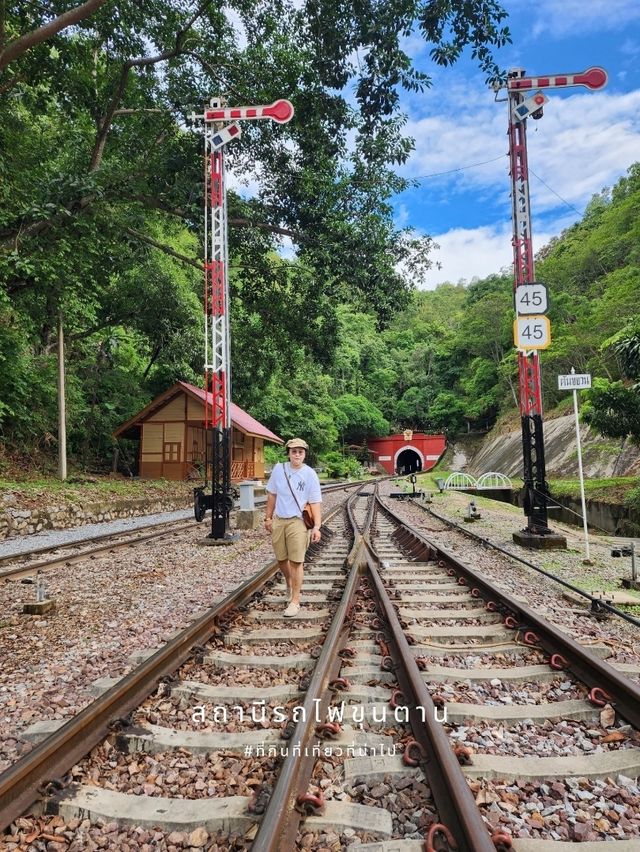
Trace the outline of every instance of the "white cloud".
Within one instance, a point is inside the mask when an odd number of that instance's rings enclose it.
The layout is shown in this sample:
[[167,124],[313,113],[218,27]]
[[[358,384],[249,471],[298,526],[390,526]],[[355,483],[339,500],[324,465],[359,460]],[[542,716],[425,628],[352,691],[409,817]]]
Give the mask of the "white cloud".
[[[434,237],[440,248],[432,252],[432,260],[441,264],[440,270],[433,268],[426,273],[422,289],[433,289],[442,282],[458,283],[461,279],[469,283],[473,278],[483,278],[491,274],[498,273],[503,269],[512,270],[513,254],[511,241],[512,231],[511,221],[504,221],[497,224],[470,229],[455,228]],[[535,253],[570,223],[567,219],[556,221],[551,230],[534,230],[533,244]]]
[[[616,182],[640,155],[640,89],[626,94],[616,95],[602,95],[577,94],[546,106],[544,117],[536,130],[534,121],[529,123],[528,143],[530,168],[538,175],[559,195],[582,210],[593,194]],[[535,203],[541,211],[556,208],[563,204],[554,193],[538,183],[535,189]],[[535,178],[530,182],[533,190]]]
[[[526,12],[530,14],[535,13],[533,21],[532,34],[535,38],[545,33],[555,37],[596,32],[617,30],[640,18],[640,4],[635,0],[582,0],[539,0],[534,6],[526,1]],[[508,11],[515,5],[522,12],[525,5],[523,0],[507,3]]]
[[[580,93],[564,97],[552,96],[541,121],[529,121],[527,128],[529,168],[547,184],[548,189],[531,174],[530,187],[536,213],[567,208],[561,197],[581,212],[593,194],[614,183],[640,155],[640,89],[626,94]],[[450,198],[465,193],[473,193],[476,204],[479,192],[496,201],[501,198],[506,202],[509,191],[507,123],[506,105],[494,104],[492,98],[484,99],[467,111],[460,87],[447,100],[447,112],[433,112],[427,117],[408,122],[408,133],[416,139],[416,148],[404,170],[408,177],[436,176],[424,179],[423,185],[428,191],[444,193]],[[451,174],[437,175],[461,168]]]

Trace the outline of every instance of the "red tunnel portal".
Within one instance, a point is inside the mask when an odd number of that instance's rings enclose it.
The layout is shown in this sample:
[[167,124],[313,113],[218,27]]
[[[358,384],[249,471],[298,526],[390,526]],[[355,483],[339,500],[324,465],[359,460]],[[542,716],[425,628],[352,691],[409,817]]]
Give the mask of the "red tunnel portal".
[[444,435],[430,435],[408,431],[381,438],[368,439],[368,446],[376,461],[390,474],[398,472],[402,475],[429,470],[433,468],[443,453],[446,447],[446,439]]

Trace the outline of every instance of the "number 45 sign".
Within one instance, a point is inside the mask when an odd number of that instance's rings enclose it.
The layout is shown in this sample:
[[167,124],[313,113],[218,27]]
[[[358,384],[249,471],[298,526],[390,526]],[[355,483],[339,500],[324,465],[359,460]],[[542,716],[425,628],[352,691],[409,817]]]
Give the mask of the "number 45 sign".
[[548,318],[544,315],[548,306],[547,290],[545,285],[540,283],[530,283],[517,286],[514,295],[515,306],[517,317],[514,323],[514,345],[521,350],[535,350],[547,348],[551,342],[550,323]]
[[521,350],[532,350],[545,349],[549,347],[551,343],[550,322],[547,316],[533,315],[531,316],[518,316],[514,322],[514,343],[516,347]]
[[548,307],[548,301],[546,284],[538,283],[532,283],[518,285],[515,290],[515,310],[518,315],[526,315],[545,314]]

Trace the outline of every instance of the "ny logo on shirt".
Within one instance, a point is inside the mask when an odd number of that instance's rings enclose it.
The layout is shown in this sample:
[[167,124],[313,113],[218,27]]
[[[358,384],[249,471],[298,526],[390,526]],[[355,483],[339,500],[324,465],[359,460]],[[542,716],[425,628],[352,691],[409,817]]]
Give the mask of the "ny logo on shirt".
[[297,486],[296,486],[298,491],[304,491],[305,487],[305,483],[302,481],[298,481]]

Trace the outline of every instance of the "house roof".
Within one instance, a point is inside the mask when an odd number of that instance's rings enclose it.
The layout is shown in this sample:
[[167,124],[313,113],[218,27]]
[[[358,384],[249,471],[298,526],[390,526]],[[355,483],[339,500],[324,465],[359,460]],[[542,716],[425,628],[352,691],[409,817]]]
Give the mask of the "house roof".
[[[167,390],[158,396],[134,416],[118,427],[113,433],[114,437],[134,437],[142,421],[166,404],[179,393],[183,392],[205,404],[205,391],[186,382],[178,381]],[[249,435],[260,437],[273,443],[284,444],[283,440],[232,401],[230,410],[232,425]],[[211,400],[211,394],[207,393],[207,397]]]

